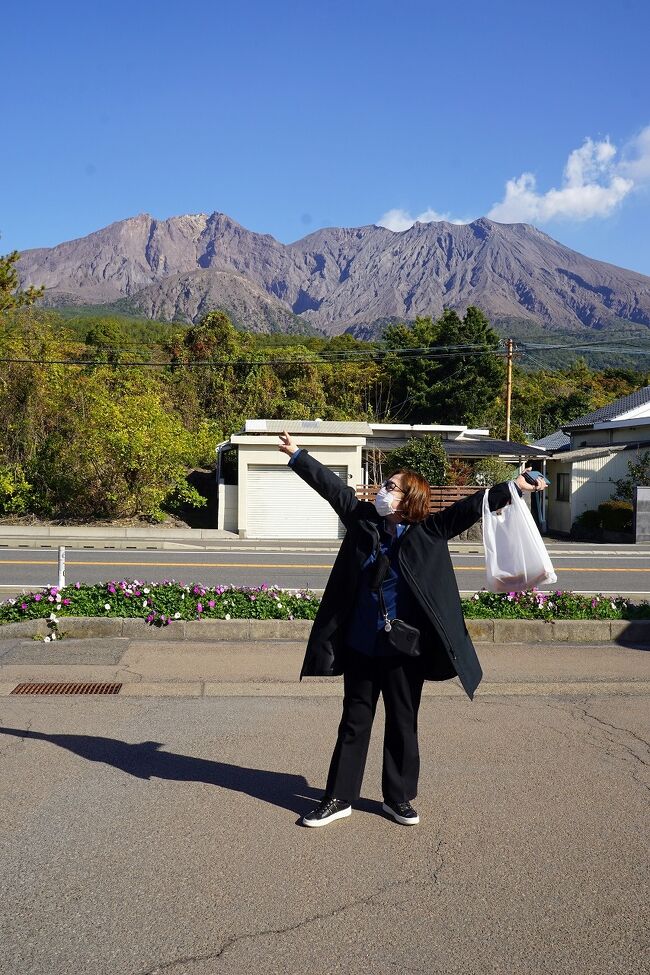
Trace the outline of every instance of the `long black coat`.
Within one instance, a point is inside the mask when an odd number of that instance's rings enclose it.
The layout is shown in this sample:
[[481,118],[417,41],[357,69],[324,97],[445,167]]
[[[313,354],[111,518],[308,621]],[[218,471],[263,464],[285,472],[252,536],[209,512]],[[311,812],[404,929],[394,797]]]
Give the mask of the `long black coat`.
[[[464,621],[459,593],[448,548],[447,541],[476,523],[481,517],[484,491],[480,490],[415,524],[411,524],[400,539],[398,554],[399,567],[421,610],[421,619],[407,621],[420,627],[426,679],[438,680],[457,676],[471,700],[482,678],[482,670]],[[302,448],[291,465],[295,472],[333,507],[347,530],[324,591],[309,637],[300,676],[338,676],[344,672],[346,648],[344,639],[345,625],[353,609],[362,566],[379,542],[379,528],[383,520],[372,503],[358,500],[353,488],[344,484],[341,479]],[[511,502],[508,485],[505,481],[489,490],[489,509],[496,510]]]

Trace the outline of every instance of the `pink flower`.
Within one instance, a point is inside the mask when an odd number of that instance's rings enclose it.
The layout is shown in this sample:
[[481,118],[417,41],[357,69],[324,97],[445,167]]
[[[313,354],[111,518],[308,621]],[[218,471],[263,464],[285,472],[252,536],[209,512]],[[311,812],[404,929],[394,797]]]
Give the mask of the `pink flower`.
[[79,589],[81,584],[78,582],[76,582],[75,585],[76,588]]
[[203,607],[201,603],[199,601],[197,604],[197,611],[198,613],[202,613],[203,611]]
[[25,604],[24,601],[21,605],[21,607],[23,610],[27,610],[28,607],[26,602]]
[[214,600],[210,600],[208,603],[209,608],[212,609],[213,609],[215,605],[215,601]]
[[35,594],[34,596],[34,600],[38,602],[39,601],[41,601],[43,597],[42,596],[41,594]]
[[72,601],[68,598],[67,598],[63,600],[63,604],[65,605],[69,605],[71,602]]

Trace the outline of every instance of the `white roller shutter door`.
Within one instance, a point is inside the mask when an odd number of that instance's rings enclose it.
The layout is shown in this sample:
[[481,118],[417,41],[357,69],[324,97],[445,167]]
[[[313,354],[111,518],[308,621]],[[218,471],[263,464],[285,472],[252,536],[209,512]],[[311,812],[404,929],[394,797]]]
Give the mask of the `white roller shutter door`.
[[[249,465],[247,487],[247,537],[266,538],[336,539],[344,537],[345,529],[332,507],[287,466],[271,465]],[[331,470],[348,484],[348,467],[332,467]]]

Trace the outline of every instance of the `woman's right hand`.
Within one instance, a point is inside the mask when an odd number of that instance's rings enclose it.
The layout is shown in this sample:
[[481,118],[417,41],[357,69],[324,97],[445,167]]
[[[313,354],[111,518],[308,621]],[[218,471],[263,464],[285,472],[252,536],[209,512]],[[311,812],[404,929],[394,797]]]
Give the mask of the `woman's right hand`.
[[286,430],[279,434],[279,436],[282,442],[278,449],[290,456],[294,454],[299,449],[297,445]]

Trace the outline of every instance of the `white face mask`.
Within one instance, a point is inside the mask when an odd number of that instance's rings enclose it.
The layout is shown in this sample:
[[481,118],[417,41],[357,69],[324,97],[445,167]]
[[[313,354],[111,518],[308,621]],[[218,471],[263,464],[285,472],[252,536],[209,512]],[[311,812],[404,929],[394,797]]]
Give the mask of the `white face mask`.
[[392,493],[387,490],[383,485],[377,493],[374,504],[379,515],[385,517],[393,513],[393,498]]

